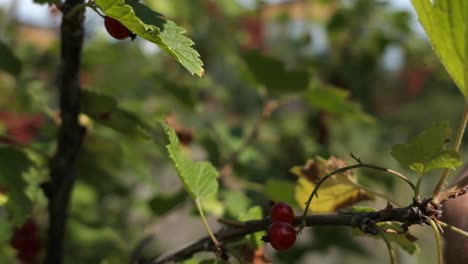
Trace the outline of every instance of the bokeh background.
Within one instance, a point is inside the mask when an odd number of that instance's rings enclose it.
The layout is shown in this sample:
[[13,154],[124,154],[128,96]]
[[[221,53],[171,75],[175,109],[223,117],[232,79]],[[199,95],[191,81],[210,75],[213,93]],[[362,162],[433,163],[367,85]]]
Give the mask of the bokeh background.
[[[463,108],[463,99],[432,50],[408,0],[304,0],[300,1],[208,0],[145,0],[146,4],[186,28],[205,64],[206,76],[201,79],[186,72],[177,62],[143,39],[117,41],[108,36],[103,25],[103,19],[88,9],[85,22],[86,34],[83,55],[81,83],[84,88],[116,97],[120,106],[148,122],[167,119],[184,140],[187,152],[197,159],[208,159],[218,168],[223,169],[220,194],[204,204],[214,230],[221,226],[215,220],[220,217],[237,219],[251,205],[260,205],[267,215],[269,199],[290,200],[300,213],[293,194],[296,177],[289,172],[292,166],[304,164],[310,157],[334,155],[351,162],[350,151],[366,162],[401,170],[411,176],[390,155],[392,145],[404,142],[411,136],[439,121],[448,120],[455,130]],[[89,131],[79,163],[79,175],[73,195],[66,245],[66,263],[127,263],[134,253],[154,256],[178,248],[206,234],[190,200],[186,196],[162,145],[131,135],[122,134],[83,117]],[[55,80],[58,66],[60,12],[46,5],[38,5],[28,0],[0,0],[0,39],[11,46],[22,62],[22,73],[16,77],[0,71],[0,131],[49,155],[53,155],[58,121]],[[386,263],[388,259],[384,241],[363,237],[353,237],[349,228],[307,228],[291,251],[276,254],[269,245],[265,246],[264,257],[276,263]],[[286,68],[306,70],[317,86],[338,88],[349,93],[349,99],[336,102],[327,97],[319,100],[309,93],[296,93],[287,84],[279,91],[272,92],[257,84],[247,69],[243,54],[255,49],[284,63]],[[387,195],[403,204],[411,203],[411,193],[406,185],[372,171],[359,171],[359,179],[362,184]],[[435,263],[435,240],[428,228],[413,227],[413,234],[419,238],[420,253],[412,256],[398,249],[399,263]],[[261,125],[254,140],[249,141],[231,165],[224,164],[249,136],[267,100],[275,100],[280,105]],[[46,223],[46,200],[38,190],[34,195],[33,221],[39,226],[38,237],[43,239]],[[422,194],[429,195],[437,181],[438,172],[425,178]],[[364,203],[381,209],[387,202],[378,198]],[[46,167],[34,177],[36,183],[48,178]],[[143,251],[136,250],[139,243],[147,237]],[[7,244],[0,246],[13,257],[14,253]]]

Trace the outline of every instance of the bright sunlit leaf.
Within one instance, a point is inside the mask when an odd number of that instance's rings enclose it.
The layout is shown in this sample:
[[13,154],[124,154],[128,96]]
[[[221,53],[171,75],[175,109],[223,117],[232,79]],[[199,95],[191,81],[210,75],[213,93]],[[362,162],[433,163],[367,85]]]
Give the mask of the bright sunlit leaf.
[[152,10],[148,7],[137,0],[96,0],[96,3],[106,15],[115,19],[120,22],[131,31],[137,35],[145,39],[158,45],[159,47],[178,61],[191,73],[203,77],[204,75],[203,63],[200,59],[199,53],[193,48],[194,42],[189,38],[183,35],[187,31],[172,21],[168,20],[162,15]]
[[[373,197],[356,185],[357,180],[355,175],[350,171],[333,176],[322,184],[318,191],[318,197],[314,198],[309,208],[309,212],[320,213],[334,212],[337,210],[351,205],[364,200],[368,200]],[[327,174],[346,165],[344,161],[332,157],[328,160],[318,157],[308,161],[306,165],[302,166],[296,166],[291,169],[292,173],[299,177],[296,188],[295,194],[296,202],[305,210],[305,203],[315,187],[317,182]]]
[[184,154],[179,144],[178,138],[173,128],[168,125],[163,125],[169,139],[169,144],[167,147],[171,159],[186,190],[194,200],[200,199],[206,196],[217,192],[218,190],[217,171],[209,161],[193,161]]
[[412,3],[418,15],[419,21],[423,26],[430,40],[435,51],[451,77],[466,98],[468,97],[468,63],[467,59],[468,43],[468,1],[464,0],[412,0]]

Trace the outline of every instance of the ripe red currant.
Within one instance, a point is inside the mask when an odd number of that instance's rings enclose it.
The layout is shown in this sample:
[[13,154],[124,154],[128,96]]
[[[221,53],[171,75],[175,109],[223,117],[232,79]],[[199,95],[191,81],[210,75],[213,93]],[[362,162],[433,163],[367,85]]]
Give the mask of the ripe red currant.
[[38,230],[37,226],[31,218],[25,224],[19,228],[16,228],[10,241],[11,246],[16,249],[17,253],[17,258],[23,263],[34,263],[42,247],[42,243],[40,239],[37,234]]
[[271,221],[274,222],[285,222],[291,224],[293,221],[294,217],[294,213],[291,207],[286,203],[282,202],[278,202],[273,205],[270,212]]
[[134,36],[136,35],[134,34],[117,20],[107,16],[105,16],[104,19],[104,24],[106,29],[111,36],[115,38],[120,40],[129,37],[131,37],[133,41]]
[[273,248],[279,251],[283,251],[289,249],[294,243],[296,239],[296,231],[293,226],[287,223],[283,222],[273,222],[268,229],[268,237],[269,241]]

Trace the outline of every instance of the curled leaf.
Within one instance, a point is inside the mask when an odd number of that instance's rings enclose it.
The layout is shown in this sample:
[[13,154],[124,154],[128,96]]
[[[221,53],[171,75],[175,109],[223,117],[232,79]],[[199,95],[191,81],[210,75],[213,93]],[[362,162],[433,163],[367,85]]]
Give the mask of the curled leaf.
[[[332,176],[329,180],[324,182],[320,187],[318,191],[318,198],[315,198],[309,208],[310,212],[319,213],[335,212],[340,209],[354,204],[364,200],[369,200],[373,198],[370,194],[360,188],[356,185],[357,181],[356,175],[351,171],[346,172]],[[346,162],[332,156],[328,160],[318,157],[310,160],[303,166],[296,166],[291,169],[292,173],[299,177],[296,185],[295,196],[297,203],[305,210],[305,203],[319,180],[329,173],[343,167],[347,166]]]

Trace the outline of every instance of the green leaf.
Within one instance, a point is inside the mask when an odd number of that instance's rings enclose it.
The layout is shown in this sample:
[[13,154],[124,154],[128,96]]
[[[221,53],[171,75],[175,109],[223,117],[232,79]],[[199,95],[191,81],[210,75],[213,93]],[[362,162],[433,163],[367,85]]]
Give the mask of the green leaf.
[[224,200],[224,204],[226,208],[226,212],[230,215],[229,216],[237,218],[238,216],[243,214],[246,213],[252,202],[251,201],[243,192],[233,191],[227,191],[223,193]]
[[158,45],[159,47],[178,61],[191,73],[203,77],[204,75],[203,63],[200,59],[199,53],[191,47],[195,44],[191,39],[183,35],[187,31],[173,22],[165,19],[162,15],[152,10],[148,7],[137,0],[96,0],[96,3],[106,15],[115,19],[120,22],[131,31],[137,35],[145,39]]
[[[375,224],[383,231],[383,235],[386,237],[388,241],[393,242],[397,244],[404,250],[409,254],[412,255],[418,252],[419,248],[415,242],[417,239],[412,235],[401,227],[400,225],[389,222],[382,222]],[[377,211],[373,208],[365,206],[354,206],[350,208],[345,212],[356,212],[354,213],[363,212],[375,212]],[[368,234],[363,232],[357,228],[353,228],[353,235],[368,236],[377,239],[382,239],[382,236],[376,236]],[[407,232],[403,234],[403,232]]]
[[411,140],[406,144],[398,144],[393,147],[391,153],[393,157],[399,161],[402,165],[407,166],[421,175],[431,170],[441,168],[447,168],[454,169],[462,164],[459,154],[452,150],[445,149],[445,145],[450,139],[452,132],[447,122],[436,124],[436,125],[424,131]]
[[82,100],[81,101],[81,111],[90,117],[94,120],[123,134],[132,137],[150,138],[150,134],[153,128],[135,115],[119,107],[116,100],[112,97],[87,90],[82,90],[81,93]]
[[11,238],[13,231],[14,226],[12,226],[10,222],[6,219],[4,217],[0,217],[0,245],[5,244],[3,243],[8,243]]
[[31,201],[26,194],[26,190],[27,184],[23,177],[23,175],[31,165],[31,163],[26,154],[12,147],[0,147],[0,186],[6,190],[6,195],[8,199],[5,205],[12,220],[13,224],[22,224],[27,217],[29,216],[31,208]]
[[[240,221],[257,220],[262,218],[262,211],[260,206],[254,206],[250,208],[247,211],[238,217]],[[256,249],[261,245],[263,244],[262,239],[262,238],[265,233],[263,232],[255,232],[257,233],[250,234],[246,236],[248,243],[251,248]]]
[[311,107],[317,108],[324,111],[328,113],[335,114],[341,116],[355,116],[362,120],[366,122],[372,122],[373,118],[367,114],[363,112],[359,104],[356,103],[349,100],[350,95],[349,91],[344,90],[338,88],[331,85],[323,84],[319,82],[313,82],[305,92],[303,98],[308,102]]
[[218,186],[217,177],[218,173],[212,164],[206,161],[200,161],[198,162],[190,160],[183,152],[179,144],[178,138],[173,128],[166,124],[162,124],[168,136],[169,141],[169,145],[166,146],[169,152],[170,157],[186,190],[194,200],[200,199],[210,194],[216,193],[218,190]]
[[222,217],[225,212],[225,207],[224,203],[220,200],[217,193],[213,193],[208,195],[203,198],[203,202],[201,206],[204,212],[211,214],[211,215],[219,218]]
[[[404,234],[398,234],[393,232],[401,229],[401,227],[396,224],[388,223],[378,223],[377,225],[380,229],[384,231],[383,234],[387,239],[389,241],[397,244],[401,248],[409,254],[412,255],[419,251],[419,247],[415,242],[416,238],[412,235],[408,233]],[[382,236],[376,236],[365,233],[358,229],[354,227],[353,232],[354,235],[371,237],[375,239],[382,239]]]
[[309,72],[302,70],[295,70],[287,71],[284,63],[279,60],[269,57],[263,55],[258,52],[249,52],[242,56],[246,63],[250,71],[258,82],[271,92],[296,92],[305,90],[307,88],[309,81]]
[[295,184],[289,181],[279,180],[275,179],[271,179],[266,182],[265,190],[264,192],[267,197],[276,202],[282,201],[287,203],[291,205],[296,204],[295,194],[295,190],[296,186]]
[[468,2],[465,0],[412,0],[412,3],[418,15],[419,20],[425,30],[436,53],[449,74],[455,83],[466,98],[468,97],[468,64],[467,60],[468,46]]
[[[201,205],[203,211],[211,215],[219,218],[223,217],[223,216],[225,212],[225,207],[223,202],[219,199],[218,194],[219,193],[213,193],[209,195],[208,195],[203,198],[203,202]],[[196,215],[198,210],[198,208],[193,208],[193,214]]]
[[12,75],[16,76],[20,74],[22,66],[20,61],[15,55],[12,51],[7,45],[0,41],[0,70],[6,71]]
[[7,219],[6,215],[0,215],[0,263],[16,263],[15,250],[11,247],[10,240],[12,236],[14,228],[14,227],[11,222]]
[[167,195],[157,195],[150,200],[149,205],[152,211],[155,215],[162,215],[167,213],[177,206],[181,204],[186,199],[187,195],[187,194],[184,189],[173,194]]

